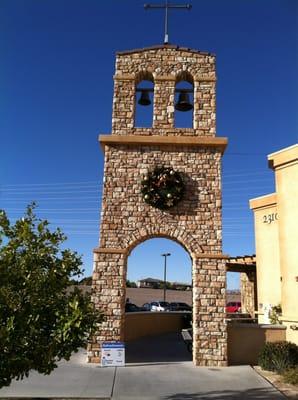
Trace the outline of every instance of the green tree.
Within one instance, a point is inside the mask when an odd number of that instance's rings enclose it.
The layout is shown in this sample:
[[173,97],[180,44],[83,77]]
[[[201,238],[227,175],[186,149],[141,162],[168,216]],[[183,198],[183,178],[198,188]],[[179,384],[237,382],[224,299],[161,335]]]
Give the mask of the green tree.
[[137,286],[135,282],[134,281],[126,280],[126,287],[131,288],[137,288]]
[[38,219],[34,213],[35,203],[27,208],[24,217],[11,224],[5,212],[0,210],[0,387],[10,384],[11,380],[15,378],[19,379],[28,376],[30,370],[34,369],[40,373],[49,374],[56,366],[57,361],[63,358],[68,360],[73,352],[84,346],[89,335],[94,332],[96,325],[101,319],[100,314],[95,311],[89,296],[84,294],[77,288],[71,293],[66,291],[71,278],[81,276],[81,259],[77,254],[68,249],[61,250],[60,245],[67,239],[62,232],[58,229],[53,232],[49,230],[47,221]]

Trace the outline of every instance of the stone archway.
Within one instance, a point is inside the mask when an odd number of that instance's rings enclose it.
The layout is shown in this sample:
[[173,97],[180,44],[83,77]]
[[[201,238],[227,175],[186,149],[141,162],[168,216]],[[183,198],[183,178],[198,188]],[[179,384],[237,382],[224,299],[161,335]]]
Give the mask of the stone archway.
[[[153,226],[149,227],[136,228],[131,234],[130,237],[124,238],[121,248],[126,248],[129,255],[132,250],[139,244],[149,239],[161,237],[169,239],[174,241],[181,245],[191,257],[196,254],[203,253],[203,252],[200,246],[190,233],[185,230],[178,227],[160,226]],[[162,219],[160,224],[162,226]]]
[[[183,245],[192,257],[193,299],[194,314],[193,323],[193,360],[196,365],[222,366],[227,364],[227,336],[225,318],[225,290],[226,280],[225,257],[222,253],[221,230],[221,158],[227,142],[225,138],[215,137],[215,78],[214,59],[213,55],[168,45],[160,47],[122,53],[117,55],[113,109],[112,135],[102,135],[99,139],[105,153],[104,180],[99,247],[94,250],[93,299],[95,306],[104,313],[105,318],[89,347],[89,362],[99,362],[102,341],[123,340],[125,295],[126,257],[134,246],[147,238],[159,236],[167,237]],[[160,210],[145,203],[141,193],[141,179],[156,166],[170,167],[182,174],[185,185],[185,195],[179,203],[168,210]],[[173,120],[175,81],[181,67],[194,77],[194,128],[174,128]],[[134,118],[136,77],[146,69],[153,73],[155,83],[154,98],[154,120],[152,128],[134,128]]]

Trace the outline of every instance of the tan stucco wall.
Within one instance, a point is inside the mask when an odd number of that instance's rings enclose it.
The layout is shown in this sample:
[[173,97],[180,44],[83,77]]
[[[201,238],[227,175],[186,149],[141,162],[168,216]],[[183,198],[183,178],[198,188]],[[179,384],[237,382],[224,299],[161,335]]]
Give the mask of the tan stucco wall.
[[254,211],[255,237],[255,241],[257,260],[257,280],[258,304],[259,322],[264,323],[263,311],[266,304],[276,305],[281,303],[280,266],[279,261],[278,226],[276,201],[276,197],[275,193],[270,195],[261,197],[250,201],[250,206]]
[[288,321],[282,318],[281,317],[282,323],[283,325],[287,327],[286,334],[286,340],[287,340],[294,343],[298,345],[298,320],[297,316],[295,316],[290,317],[291,321]]
[[125,342],[137,339],[146,336],[152,336],[170,332],[180,332],[184,325],[184,313],[154,312],[138,312],[134,313],[125,313],[125,323],[124,338]]
[[[265,342],[274,342],[286,339],[286,328],[283,326],[262,325],[238,323],[228,324],[228,365],[257,364],[258,355]],[[180,332],[184,326],[183,313],[143,312],[125,313],[125,343],[142,337],[158,335],[169,332]]]
[[266,342],[274,342],[284,340],[286,339],[286,332],[285,327],[281,326],[246,324],[238,324],[234,323],[228,325],[228,365],[234,365],[249,364],[254,365],[258,364],[258,354]]
[[[282,310],[281,322],[287,327],[286,334],[287,340],[298,343],[298,219],[298,144],[268,155],[269,165],[275,173],[276,194],[265,196],[250,201],[250,208],[254,210],[257,267],[258,291],[259,304],[267,302],[275,305],[281,302]],[[279,218],[269,223],[263,219],[265,215],[275,215]],[[272,270],[270,264],[279,265],[280,280],[278,280],[277,267]],[[262,323],[262,315],[258,320]]]
[[279,217],[279,236],[280,260],[282,279],[282,293],[283,317],[288,318],[294,316],[298,318],[298,283],[295,278],[298,277],[298,196],[298,145],[273,154],[268,157],[273,169],[275,170],[275,177],[277,196],[277,205]]

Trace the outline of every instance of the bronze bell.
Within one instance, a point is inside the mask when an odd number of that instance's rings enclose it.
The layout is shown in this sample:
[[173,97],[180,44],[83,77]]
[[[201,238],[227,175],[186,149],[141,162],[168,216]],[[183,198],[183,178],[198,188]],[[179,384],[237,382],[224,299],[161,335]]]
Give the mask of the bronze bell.
[[193,109],[193,105],[190,102],[188,93],[184,92],[181,92],[179,95],[178,101],[175,106],[175,108],[176,110],[184,112],[189,111],[192,109]]
[[141,95],[138,101],[138,105],[139,104],[143,106],[147,106],[151,104],[150,96],[149,95],[149,91],[145,89],[142,89],[141,91]]

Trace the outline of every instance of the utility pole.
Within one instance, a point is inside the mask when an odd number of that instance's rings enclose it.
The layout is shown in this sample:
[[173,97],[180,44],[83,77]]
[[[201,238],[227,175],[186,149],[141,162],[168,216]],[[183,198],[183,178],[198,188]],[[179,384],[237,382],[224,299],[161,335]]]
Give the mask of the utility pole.
[[166,299],[166,273],[167,261],[167,257],[171,255],[170,253],[165,253],[160,255],[164,257],[164,287],[163,300],[165,303]]

